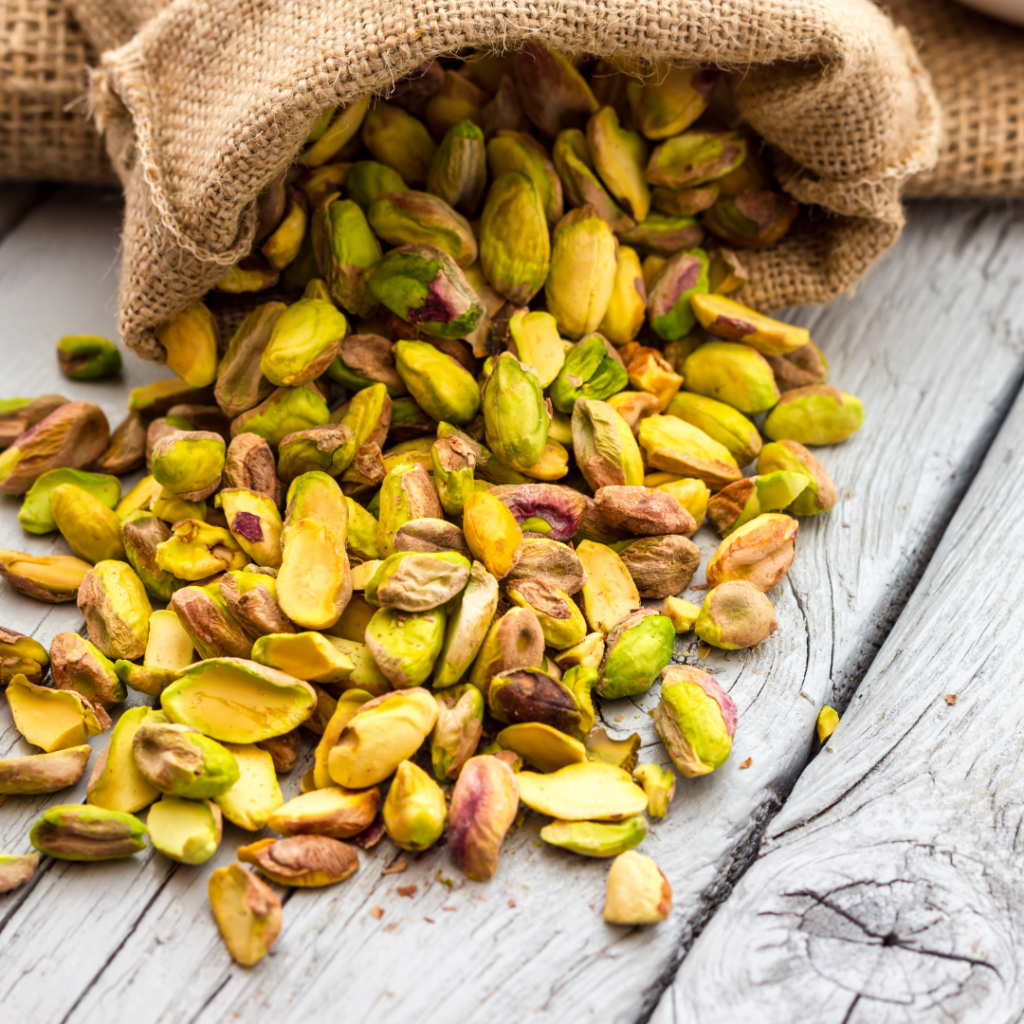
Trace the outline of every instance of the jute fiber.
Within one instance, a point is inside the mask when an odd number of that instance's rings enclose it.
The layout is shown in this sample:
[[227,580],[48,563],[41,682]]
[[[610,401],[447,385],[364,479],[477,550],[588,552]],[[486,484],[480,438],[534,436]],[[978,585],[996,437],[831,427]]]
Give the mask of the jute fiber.
[[82,29],[61,0],[0,0],[0,181],[45,179],[107,184],[117,182],[98,132],[85,118],[86,67],[99,59]]
[[908,28],[931,77],[943,111],[943,138],[938,165],[909,181],[906,194],[919,197],[993,197],[1008,198],[1024,196],[1024,30],[994,20],[948,0],[893,0],[888,4],[896,21]]
[[[544,4],[515,0],[386,0],[175,0],[122,47],[103,56],[90,96],[127,196],[119,323],[124,343],[150,359],[164,358],[151,329],[199,298],[250,248],[259,193],[295,158],[320,110],[370,92],[386,95],[394,81],[430,57],[480,46],[512,47],[527,37],[564,51],[685,63],[709,62],[731,70],[739,110],[771,146],[786,190],[813,206],[783,245],[748,257],[752,278],[743,297],[762,309],[827,300],[850,287],[895,240],[904,222],[900,199],[904,181],[934,165],[939,145],[939,113],[932,88],[909,40],[871,0],[561,0]],[[76,0],[80,10],[111,0]]]

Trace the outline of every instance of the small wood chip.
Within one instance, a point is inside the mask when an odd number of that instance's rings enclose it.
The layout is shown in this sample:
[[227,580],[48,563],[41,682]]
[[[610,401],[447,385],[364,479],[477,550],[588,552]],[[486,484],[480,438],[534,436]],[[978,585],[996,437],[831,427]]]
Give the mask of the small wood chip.
[[457,907],[453,906],[442,906],[441,909],[446,912],[453,912],[457,911]]
[[706,644],[700,644],[698,647],[697,652],[700,659],[703,660],[707,658],[710,653],[710,646]]
[[510,898],[508,901],[508,904],[510,908],[516,908],[517,904],[516,904],[515,900]]
[[399,896],[411,898],[417,892],[418,886],[415,884],[404,886],[400,886],[396,887],[396,891]]
[[945,700],[947,705],[951,706],[956,704],[957,700],[957,694],[945,694]]
[[423,920],[428,923],[433,924],[436,922],[432,919],[428,917],[424,917]]
[[372,907],[371,914],[375,919],[379,920],[384,916],[384,911],[379,905]]
[[751,766],[753,758],[749,757],[739,764],[739,769],[747,769]]
[[382,870],[382,875],[388,875],[403,872],[408,867],[408,862],[405,856],[401,856],[394,864]]

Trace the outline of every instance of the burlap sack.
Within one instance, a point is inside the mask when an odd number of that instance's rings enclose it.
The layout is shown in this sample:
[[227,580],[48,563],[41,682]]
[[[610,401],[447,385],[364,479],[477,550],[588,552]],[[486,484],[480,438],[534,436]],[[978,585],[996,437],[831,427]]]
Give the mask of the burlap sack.
[[[430,57],[467,47],[509,45],[530,37],[560,50],[683,62],[708,62],[731,69],[740,110],[780,156],[782,185],[800,200],[817,205],[782,245],[748,258],[753,277],[743,297],[762,309],[827,300],[850,286],[895,240],[903,223],[900,195],[905,179],[932,166],[937,156],[939,116],[934,94],[908,39],[870,0],[566,0],[548,5],[521,0],[306,0],[300,5],[261,0],[176,0],[119,50],[104,54],[90,94],[127,193],[119,325],[125,345],[154,360],[164,355],[151,329],[201,297],[251,246],[257,195],[293,160],[320,109],[371,92],[386,93],[393,81]],[[111,0],[75,0],[81,12],[107,5]]]
[[0,0],[0,181],[44,179],[110,184],[117,181],[106,155],[104,145],[94,126],[85,120],[86,66],[97,62],[97,51],[91,47],[84,32],[61,0]]
[[943,138],[938,165],[908,182],[907,195],[922,197],[1024,197],[1024,30],[993,20],[950,0],[889,0],[888,5],[896,22],[909,28],[922,60],[930,74],[942,108]]

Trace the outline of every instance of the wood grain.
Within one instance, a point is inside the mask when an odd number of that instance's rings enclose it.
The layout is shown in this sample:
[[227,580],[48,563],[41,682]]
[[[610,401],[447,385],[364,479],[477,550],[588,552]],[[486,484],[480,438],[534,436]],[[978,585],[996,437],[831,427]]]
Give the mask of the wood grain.
[[984,1024],[1019,1021],[1024,1007],[1021,828],[1024,823],[1024,701],[1020,685],[1024,660],[1024,547],[1019,530],[1024,484],[1019,468],[1024,439],[1024,395],[1017,402],[925,574],[831,740],[802,776],[782,813],[771,824],[758,860],[703,932],[652,1019],[657,1024],[729,1021],[832,1024],[877,1024],[944,1021]]
[[[802,521],[797,564],[772,595],[781,628],[755,652],[708,657],[708,667],[730,691],[741,712],[732,759],[710,778],[682,781],[668,819],[655,824],[643,849],[656,858],[675,889],[676,907],[668,923],[656,929],[626,931],[601,921],[606,865],[540,846],[532,814],[507,840],[498,877],[486,886],[465,881],[443,849],[412,859],[402,874],[380,874],[398,852],[386,842],[366,855],[356,876],[333,889],[287,894],[284,931],[271,956],[254,972],[232,966],[215,932],[206,902],[206,877],[251,836],[229,827],[215,860],[201,869],[175,867],[153,853],[124,865],[51,867],[16,905],[0,897],[0,1000],[22,1019],[109,1022],[113,1019],[214,1022],[236,1014],[242,1019],[314,1020],[341,1006],[347,1019],[408,1021],[555,1019],[637,1020],[649,1013],[697,929],[729,890],[812,751],[813,723],[822,700],[855,687],[915,583],[1018,388],[1024,368],[1023,297],[1012,255],[1024,250],[1024,224],[1006,209],[950,205],[917,208],[901,245],[851,299],[799,313],[831,360],[833,382],[863,397],[869,420],[855,440],[820,455],[840,486],[841,504],[826,518]],[[609,729],[642,733],[643,760],[667,760],[644,713],[657,703],[655,694],[604,706],[602,716]],[[6,592],[0,621],[24,630],[33,616],[43,643],[63,625]],[[39,808],[13,809],[11,801],[0,813],[0,846],[24,848],[24,828]],[[0,511],[0,545],[13,544],[12,505]],[[52,386],[52,369],[40,358],[36,391]],[[696,661],[695,645],[683,643],[677,657]],[[0,259],[27,228],[28,221],[0,249]],[[706,529],[699,540],[706,556],[715,543]],[[415,883],[415,895],[401,898],[394,889]],[[283,782],[294,793],[301,767]]]

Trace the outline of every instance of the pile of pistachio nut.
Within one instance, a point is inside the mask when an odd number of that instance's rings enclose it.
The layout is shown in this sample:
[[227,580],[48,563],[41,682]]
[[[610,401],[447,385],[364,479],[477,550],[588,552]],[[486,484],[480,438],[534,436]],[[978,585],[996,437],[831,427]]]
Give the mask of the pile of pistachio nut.
[[[595,702],[641,694],[661,683],[654,723],[675,768],[686,778],[710,773],[728,759],[737,718],[734,703],[706,671],[672,660],[678,633],[727,650],[756,646],[776,629],[769,593],[793,563],[800,517],[823,513],[837,501],[831,478],[807,447],[842,442],[862,424],[861,402],[826,383],[828,365],[806,330],[764,316],[727,297],[745,280],[737,248],[773,244],[798,213],[793,200],[774,191],[756,137],[730,120],[725,80],[708,68],[630,68],[581,64],[536,46],[423,65],[388,97],[325,112],[292,170],[263,197],[255,250],[207,298],[158,329],[174,377],[131,392],[128,417],[112,434],[98,406],[52,395],[0,405],[0,491],[25,497],[18,519],[29,534],[62,533],[75,556],[0,551],[0,572],[11,587],[45,602],[78,601],[89,634],[58,633],[49,648],[9,629],[0,635],[0,668],[17,730],[43,753],[0,760],[0,795],[50,793],[75,784],[129,688],[152,699],[121,714],[88,780],[88,802],[47,809],[29,837],[40,854],[81,861],[129,857],[147,846],[183,864],[202,864],[218,849],[224,818],[244,831],[277,833],[238,848],[237,858],[281,886],[321,886],[345,880],[384,833],[401,849],[420,852],[442,841],[468,879],[490,880],[520,805],[553,819],[539,831],[544,842],[584,856],[612,858],[604,918],[618,924],[664,921],[672,892],[655,863],[635,850],[677,789],[673,769],[638,762],[639,736],[617,739],[595,726]],[[236,863],[212,873],[209,898],[232,957],[248,965],[265,955],[281,927],[281,901],[260,876]],[[60,367],[75,380],[97,379],[119,370],[119,351],[105,339],[71,336],[59,344]],[[690,537],[707,518],[720,535],[701,608],[680,598],[702,560]],[[284,802],[277,777],[297,764],[305,729],[316,744],[299,796]],[[38,856],[0,856],[0,892],[32,876]],[[123,495],[118,477],[145,465],[149,473]],[[240,322],[224,347],[217,320],[230,313]]]

